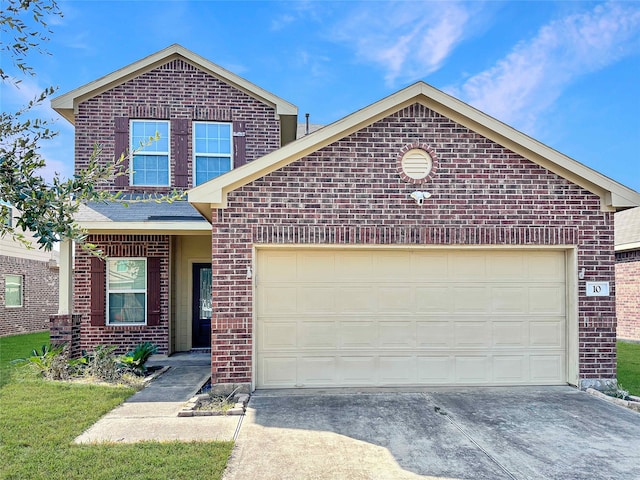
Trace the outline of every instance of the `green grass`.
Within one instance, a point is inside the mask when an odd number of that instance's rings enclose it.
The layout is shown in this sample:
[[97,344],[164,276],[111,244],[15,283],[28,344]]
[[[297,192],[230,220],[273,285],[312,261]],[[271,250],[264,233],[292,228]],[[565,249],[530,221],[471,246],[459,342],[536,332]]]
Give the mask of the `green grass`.
[[640,396],[640,344],[623,342],[617,342],[618,372],[618,382],[621,387],[628,391],[633,395]]
[[130,444],[72,445],[73,439],[134,392],[129,388],[47,382],[28,375],[10,375],[16,367],[10,364],[11,359],[27,356],[31,350],[48,342],[48,335],[34,334],[0,338],[0,366],[9,379],[0,389],[0,479],[66,480],[85,479],[125,479],[129,480],[156,479],[191,479],[195,478],[220,479],[233,446],[233,442],[218,442],[166,443],[150,442]]
[[37,332],[37,333],[0,337],[0,387],[10,382],[14,369],[10,362],[15,359],[28,357],[33,349],[49,343],[49,332]]

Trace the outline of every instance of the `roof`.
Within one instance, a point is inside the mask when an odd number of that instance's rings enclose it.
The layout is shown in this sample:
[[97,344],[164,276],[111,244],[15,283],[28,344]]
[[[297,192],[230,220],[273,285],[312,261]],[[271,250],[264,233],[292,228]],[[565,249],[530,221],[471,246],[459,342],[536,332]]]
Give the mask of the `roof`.
[[614,237],[615,237],[615,251],[636,250],[640,250],[640,207],[615,213],[614,223],[615,229]]
[[408,106],[419,103],[511,150],[599,196],[603,210],[613,211],[640,205],[639,193],[609,178],[457,99],[423,82],[418,82],[314,132],[254,161],[192,189],[188,193],[188,199],[200,213],[211,221],[212,208],[225,208],[228,193],[326,146]]
[[246,93],[262,102],[274,107],[279,116],[297,116],[297,107],[290,103],[239,76],[179,45],[175,44],[96,80],[55,98],[51,102],[52,108],[73,124],[75,123],[75,116],[77,105],[86,100],[126,82],[131,79],[156,68],[173,60],[179,58]]
[[119,201],[101,202],[91,202],[82,206],[76,216],[76,220],[80,226],[94,233],[123,233],[123,231],[143,233],[196,233],[209,232],[211,228],[210,224],[186,201],[156,202],[151,199],[140,203],[140,197],[130,196]]

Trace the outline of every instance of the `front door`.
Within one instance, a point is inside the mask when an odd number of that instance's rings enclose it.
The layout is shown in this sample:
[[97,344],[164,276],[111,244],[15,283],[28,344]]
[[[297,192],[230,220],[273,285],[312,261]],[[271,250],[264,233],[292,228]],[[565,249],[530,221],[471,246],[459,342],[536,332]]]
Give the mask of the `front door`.
[[192,348],[210,348],[211,334],[212,300],[211,302],[212,290],[212,273],[211,264],[201,263],[193,264],[193,303],[192,326]]

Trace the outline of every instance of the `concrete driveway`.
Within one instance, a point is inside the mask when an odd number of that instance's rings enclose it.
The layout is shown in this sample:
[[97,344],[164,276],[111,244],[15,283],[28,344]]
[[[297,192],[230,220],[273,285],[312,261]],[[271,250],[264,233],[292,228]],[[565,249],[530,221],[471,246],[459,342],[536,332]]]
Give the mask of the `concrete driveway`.
[[234,451],[223,480],[270,479],[413,479],[422,478],[445,479],[640,479],[640,414],[609,403],[569,387],[524,387],[520,388],[483,388],[428,391],[414,393],[398,391],[378,393],[363,391],[258,391],[252,396]]

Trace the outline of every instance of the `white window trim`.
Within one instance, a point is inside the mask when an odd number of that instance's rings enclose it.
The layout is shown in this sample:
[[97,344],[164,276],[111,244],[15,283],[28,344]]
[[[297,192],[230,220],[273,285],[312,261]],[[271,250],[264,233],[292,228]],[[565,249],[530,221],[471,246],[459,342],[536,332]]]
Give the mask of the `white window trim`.
[[[129,123],[129,144],[131,155],[130,154],[129,175],[129,182],[130,186],[141,187],[161,187],[170,186],[171,182],[171,123],[169,120],[159,119],[131,119]],[[165,152],[160,152],[156,151],[152,152],[138,151],[139,145],[133,145],[133,124],[136,122],[144,122],[167,123],[167,142],[168,150]],[[134,175],[133,162],[134,156],[159,156],[162,155],[167,155],[167,165],[168,177],[166,185],[154,184],[138,184],[134,183]]]
[[[147,325],[148,297],[148,263],[146,257],[110,257],[106,263],[106,310],[105,314],[106,320],[106,325],[111,326],[116,326],[120,327],[125,326],[142,326]],[[118,290],[110,290],[109,285],[110,285],[109,278],[110,275],[109,260],[143,260],[145,267],[145,289]],[[111,293],[144,293],[145,297],[144,306],[144,322],[111,322],[109,303]]]
[[[11,309],[16,308],[24,308],[24,275],[20,274],[5,274],[4,279],[4,283],[5,293],[4,291],[5,308]],[[20,305],[7,305],[7,277],[18,277],[20,280]]]
[[[196,183],[197,177],[197,167],[196,156],[207,157],[229,157],[230,161],[230,171],[234,169],[233,130],[233,123],[229,122],[203,121],[194,121],[192,128],[192,154],[193,176],[192,180],[194,187],[199,185]],[[203,124],[207,125],[211,124],[222,125],[228,125],[230,128],[230,154],[210,153],[199,153],[196,149],[196,135],[195,133],[197,124]]]

